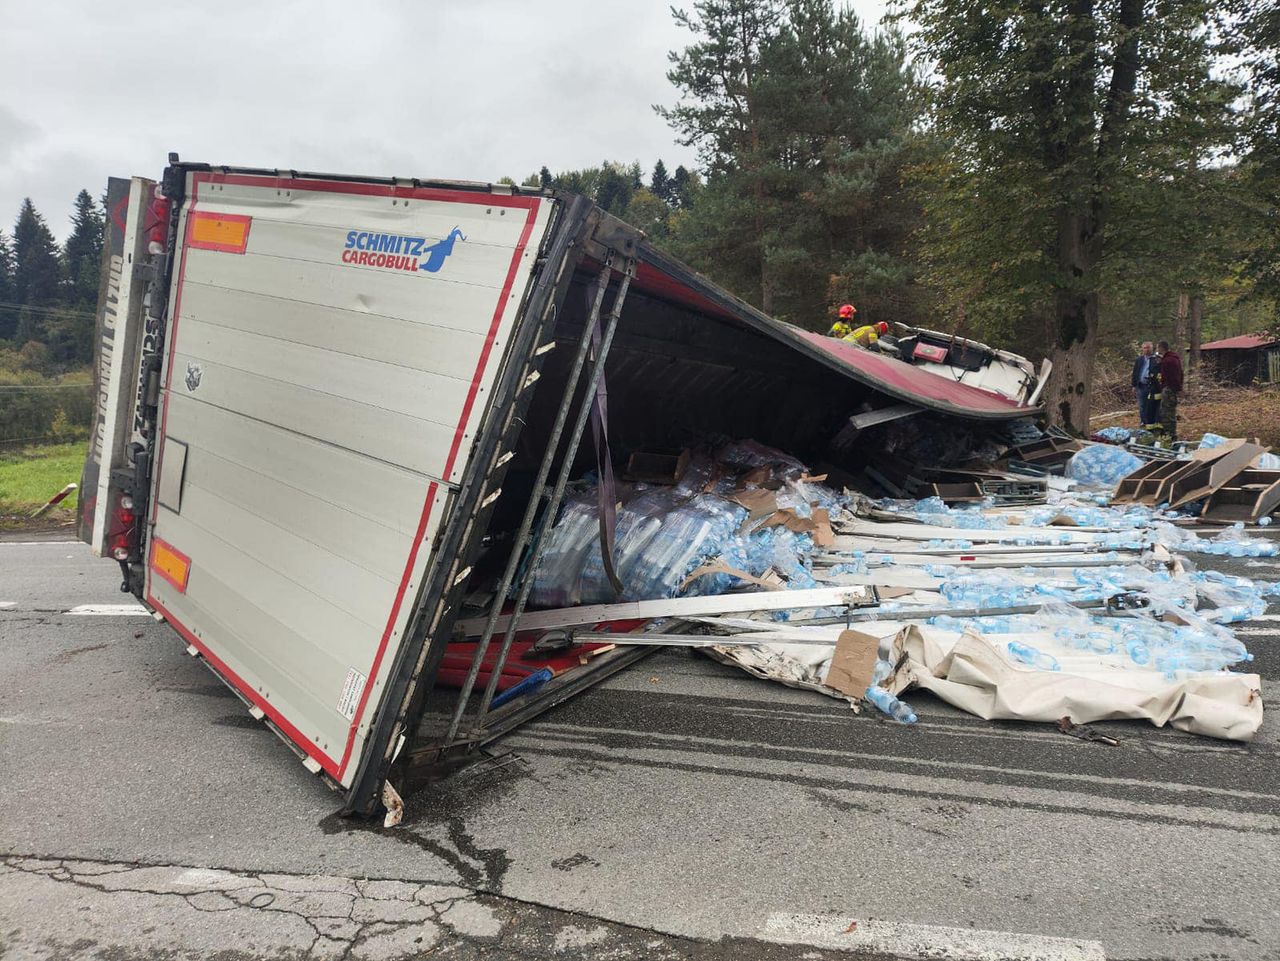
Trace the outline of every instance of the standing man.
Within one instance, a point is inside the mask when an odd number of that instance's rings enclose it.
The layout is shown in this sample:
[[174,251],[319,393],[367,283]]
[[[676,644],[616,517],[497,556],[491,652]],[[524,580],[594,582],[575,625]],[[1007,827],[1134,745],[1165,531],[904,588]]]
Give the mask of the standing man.
[[1163,430],[1170,444],[1177,439],[1177,414],[1178,400],[1183,388],[1183,370],[1179,355],[1171,349],[1168,341],[1160,341],[1158,345],[1160,354],[1159,367],[1160,417]]
[[1153,342],[1143,342],[1140,347],[1140,353],[1135,361],[1131,377],[1131,384],[1137,401],[1141,426],[1145,429],[1152,429],[1159,422],[1159,405],[1155,398],[1158,373],[1158,360],[1153,355]]

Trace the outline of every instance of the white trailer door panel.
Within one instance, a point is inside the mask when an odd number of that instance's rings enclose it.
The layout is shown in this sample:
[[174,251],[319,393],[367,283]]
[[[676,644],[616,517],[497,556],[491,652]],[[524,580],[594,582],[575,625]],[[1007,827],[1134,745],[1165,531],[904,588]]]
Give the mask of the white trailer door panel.
[[148,549],[147,600],[319,767],[348,787],[431,558],[430,545],[462,476],[552,211],[547,198],[428,188],[208,172],[189,174],[172,294],[160,419],[161,448],[153,482],[151,542]]

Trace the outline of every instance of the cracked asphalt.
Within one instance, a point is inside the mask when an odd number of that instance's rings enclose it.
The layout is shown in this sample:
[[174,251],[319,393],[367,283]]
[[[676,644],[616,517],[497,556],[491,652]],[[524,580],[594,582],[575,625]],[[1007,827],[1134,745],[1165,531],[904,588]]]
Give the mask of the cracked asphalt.
[[[852,716],[836,701],[762,682],[683,650],[653,656],[497,743],[487,758],[410,800],[399,829],[336,817],[337,800],[165,627],[145,617],[68,615],[74,605],[120,603],[114,568],[77,544],[0,544],[0,959],[605,958],[955,958],[1280,959],[1280,766],[1273,720],[1249,746],[1212,741],[1135,724],[1109,724],[1118,748],[1082,743],[1041,725],[987,724],[921,696],[911,699],[923,719],[913,730]],[[1280,622],[1245,625],[1265,686],[1280,681]],[[1224,561],[1213,566],[1263,579],[1280,580],[1280,561]]]
[[[13,940],[1,949],[5,958],[87,959],[212,957],[222,961],[297,958],[331,961],[414,958],[595,958],[728,961],[744,947],[756,958],[794,958],[792,947],[774,944],[745,946],[731,940],[715,944],[664,935],[480,893],[462,887],[395,880],[265,873],[74,860],[0,857],[0,908],[8,918],[23,918],[20,930],[0,933]],[[807,959],[834,957],[830,951],[805,949]]]

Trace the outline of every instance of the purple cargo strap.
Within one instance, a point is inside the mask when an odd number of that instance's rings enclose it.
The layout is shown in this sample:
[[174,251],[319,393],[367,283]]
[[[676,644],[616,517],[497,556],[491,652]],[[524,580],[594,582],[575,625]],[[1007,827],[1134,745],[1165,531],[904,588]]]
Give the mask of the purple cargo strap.
[[[622,587],[616,571],[615,560],[616,549],[615,542],[617,492],[608,439],[607,387],[605,374],[602,369],[592,403],[591,422],[596,454],[598,482],[598,510],[603,568],[616,597],[621,595]],[[603,334],[600,316],[597,312],[591,334],[593,359],[598,357]],[[589,305],[594,302],[594,291],[588,291]],[[607,276],[602,276],[599,282],[608,284]]]

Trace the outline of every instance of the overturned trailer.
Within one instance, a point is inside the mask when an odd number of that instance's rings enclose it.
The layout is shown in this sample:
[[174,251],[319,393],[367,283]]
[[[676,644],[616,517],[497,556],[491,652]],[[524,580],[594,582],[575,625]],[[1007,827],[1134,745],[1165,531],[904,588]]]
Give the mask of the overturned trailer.
[[[647,448],[682,448],[710,436],[749,437],[839,469],[859,454],[848,442],[851,415],[880,420],[928,414],[939,432],[1033,415],[1027,403],[774,321],[647,243],[641,233],[575,195],[497,185],[339,176],[185,163],[172,156],[159,185],[136,177],[118,211],[125,217],[98,364],[100,409],[88,470],[81,533],[97,553],[120,562],[124,589],[137,595],[316,772],[342,793],[346,811],[370,811],[390,776],[403,787],[643,656],[647,647],[620,647],[555,663],[534,695],[503,701],[530,639],[517,628],[532,566],[570,478]],[[484,631],[469,640],[454,632],[465,598],[489,597]],[[596,443],[580,444],[591,422]]]

